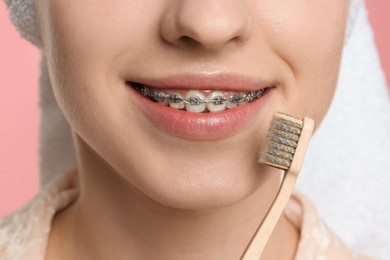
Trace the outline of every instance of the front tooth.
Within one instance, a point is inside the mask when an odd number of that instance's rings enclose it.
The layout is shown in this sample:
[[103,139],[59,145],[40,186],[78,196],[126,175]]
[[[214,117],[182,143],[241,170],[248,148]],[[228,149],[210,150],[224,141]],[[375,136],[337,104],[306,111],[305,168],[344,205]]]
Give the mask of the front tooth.
[[183,98],[180,94],[176,93],[172,93],[170,96],[170,98],[171,102],[169,102],[169,106],[176,109],[184,109],[185,105],[184,101],[183,100],[182,102]]
[[[207,100],[208,100],[207,107],[210,112],[215,112],[222,111],[226,109],[226,105],[225,98],[223,92],[219,91],[214,91],[210,94],[208,95]],[[212,102],[213,101],[215,102]]]
[[205,110],[207,105],[205,102],[205,97],[197,90],[192,90],[187,93],[186,98],[190,103],[186,103],[185,106],[186,106],[186,110],[190,112],[195,112],[199,113],[204,111]]

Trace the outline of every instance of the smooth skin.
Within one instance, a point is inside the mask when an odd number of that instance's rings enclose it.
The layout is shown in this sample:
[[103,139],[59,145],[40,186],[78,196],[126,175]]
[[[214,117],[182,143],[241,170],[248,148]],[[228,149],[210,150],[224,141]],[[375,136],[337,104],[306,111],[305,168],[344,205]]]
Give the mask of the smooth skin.
[[[36,0],[44,53],[47,60],[55,98],[72,128],[78,161],[78,170],[81,193],[75,202],[55,215],[47,249],[46,259],[168,259],[238,259],[275,197],[280,181],[278,171],[257,163],[256,154],[262,146],[273,112],[284,111],[297,116],[308,116],[314,118],[318,125],[326,114],[336,88],[349,4],[348,0],[206,0],[106,0]],[[275,88],[251,126],[233,137],[212,141],[191,141],[172,136],[153,126],[134,103],[124,82],[134,77],[158,78],[181,73],[213,74],[218,73],[236,73],[276,82]],[[278,223],[261,259],[294,259],[299,239],[299,231],[283,216]]]

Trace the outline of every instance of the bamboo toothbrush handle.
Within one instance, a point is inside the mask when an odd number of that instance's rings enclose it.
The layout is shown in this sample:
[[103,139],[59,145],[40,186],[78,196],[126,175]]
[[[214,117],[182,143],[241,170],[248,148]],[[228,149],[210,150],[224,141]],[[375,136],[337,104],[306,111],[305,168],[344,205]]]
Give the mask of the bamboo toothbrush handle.
[[290,198],[292,192],[298,175],[292,174],[294,173],[285,172],[282,182],[275,199],[268,212],[256,231],[250,242],[240,259],[245,260],[258,260],[261,256],[271,234],[275,226],[284,210],[287,203]]
[[294,156],[291,166],[288,171],[284,173],[283,179],[277,194],[271,206],[262,222],[260,224],[246,248],[240,259],[243,260],[259,260],[274,228],[285,208],[290,198],[292,193],[303,162],[304,158],[314,127],[314,121],[310,118],[304,117],[304,124]]

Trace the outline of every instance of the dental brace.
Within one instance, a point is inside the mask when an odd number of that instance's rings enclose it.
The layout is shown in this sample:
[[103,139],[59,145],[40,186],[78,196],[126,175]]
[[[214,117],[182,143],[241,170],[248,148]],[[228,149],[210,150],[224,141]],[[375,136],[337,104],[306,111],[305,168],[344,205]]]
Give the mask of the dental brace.
[[202,98],[198,96],[193,96],[188,99],[183,98],[179,95],[175,93],[167,94],[163,92],[158,90],[152,89],[146,86],[139,85],[134,87],[138,92],[144,96],[152,99],[158,102],[163,102],[178,103],[182,102],[193,105],[198,105],[202,103],[212,103],[215,105],[221,105],[228,102],[235,103],[246,102],[250,102],[256,99],[261,97],[264,93],[266,89],[262,89],[254,91],[249,92],[241,95],[234,94],[230,97],[226,98],[223,96],[216,96],[209,100],[206,98]]

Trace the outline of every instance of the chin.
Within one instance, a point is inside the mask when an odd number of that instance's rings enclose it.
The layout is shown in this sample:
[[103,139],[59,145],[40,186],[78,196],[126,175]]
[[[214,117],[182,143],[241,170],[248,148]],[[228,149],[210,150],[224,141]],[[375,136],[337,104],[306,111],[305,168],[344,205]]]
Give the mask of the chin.
[[242,181],[242,183],[235,184],[233,183],[225,183],[216,185],[216,186],[208,184],[198,184],[188,183],[185,185],[173,185],[169,187],[152,187],[153,193],[147,194],[156,202],[167,207],[185,210],[201,210],[225,207],[236,203],[248,197],[254,191],[254,185],[251,185]]
[[[201,210],[225,207],[236,203],[250,196],[259,186],[262,182],[265,175],[261,173],[261,166],[255,164],[245,167],[241,167],[232,165],[226,166],[225,170],[222,165],[217,171],[210,170],[210,166],[183,170],[170,170],[166,172],[160,172],[159,176],[151,176],[140,183],[133,183],[143,194],[157,203],[172,208],[187,210]],[[146,171],[143,176],[148,176]]]

